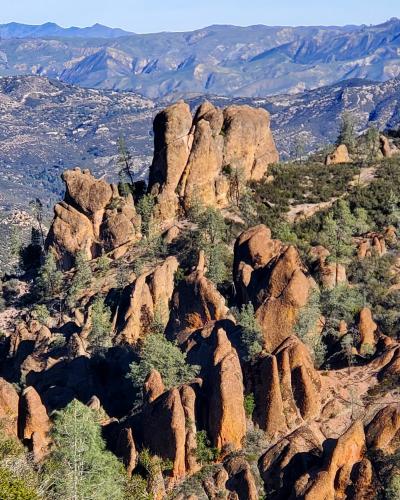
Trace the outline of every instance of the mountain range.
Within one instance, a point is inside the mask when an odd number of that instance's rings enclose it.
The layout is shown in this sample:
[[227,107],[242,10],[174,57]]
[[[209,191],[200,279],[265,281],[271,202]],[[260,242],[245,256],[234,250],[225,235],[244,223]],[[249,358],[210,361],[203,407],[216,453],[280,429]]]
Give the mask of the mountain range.
[[347,79],[360,78],[382,82],[400,75],[400,20],[394,18],[377,26],[311,27],[271,27],[260,25],[245,27],[217,25],[190,32],[143,34],[134,34],[97,25],[90,28],[62,28],[51,23],[36,27],[13,24],[0,26],[0,76],[38,75],[61,80],[68,83],[90,88],[134,91],[151,98],[169,97],[171,100],[183,95],[206,94],[236,97],[262,97],[285,93],[296,93],[332,84]]

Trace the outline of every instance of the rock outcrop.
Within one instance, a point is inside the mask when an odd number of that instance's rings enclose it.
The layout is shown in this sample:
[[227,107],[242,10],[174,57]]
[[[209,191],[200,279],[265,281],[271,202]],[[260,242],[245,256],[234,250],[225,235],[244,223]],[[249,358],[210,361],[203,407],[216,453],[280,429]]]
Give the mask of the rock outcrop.
[[183,478],[186,473],[195,472],[197,467],[195,455],[196,443],[195,405],[196,395],[194,389],[188,385],[177,387],[163,393],[146,405],[141,416],[141,439],[143,446],[148,448],[156,455],[173,461],[173,475],[175,479]]
[[174,288],[174,277],[179,265],[178,260],[174,257],[168,257],[162,264],[156,267],[153,271],[145,273],[139,276],[130,287],[131,288],[128,306],[120,312],[120,317],[118,321],[120,325],[117,337],[117,342],[121,343],[134,344],[140,338],[146,334],[155,317],[165,325],[167,324],[169,316],[170,304]]
[[74,263],[74,258],[78,252],[82,252],[89,259],[97,257],[103,252],[110,252],[115,251],[115,256],[121,256],[129,244],[140,238],[140,220],[137,215],[131,195],[125,198],[119,195],[117,186],[108,185],[105,181],[95,179],[88,170],[75,169],[64,172],[63,177],[66,187],[65,200],[54,207],[55,216],[47,238],[47,246],[51,248],[57,257],[63,269],[70,269]]
[[277,240],[272,240],[270,231],[266,226],[260,225],[246,231],[239,236],[235,244],[234,268],[233,273],[239,303],[244,304],[251,301],[256,311],[256,318],[261,328],[264,340],[264,347],[268,352],[272,352],[287,338],[292,334],[299,310],[307,303],[311,288],[314,284],[313,280],[308,277],[306,270],[295,247],[291,246],[285,246]]
[[240,449],[246,432],[246,420],[244,408],[243,383],[242,371],[237,353],[227,338],[226,333],[223,329],[219,329],[216,333],[216,347],[213,358],[213,366],[209,376],[211,393],[209,397],[209,428],[213,443],[218,449],[222,449],[228,445],[234,449]]
[[303,426],[281,439],[266,452],[260,459],[259,464],[262,478],[264,482],[266,493],[276,500],[286,500],[290,495],[297,480],[309,470],[313,467],[319,465],[323,452],[323,448],[321,440],[308,426]]
[[246,181],[261,179],[266,172],[269,164],[278,161],[278,155],[271,132],[269,114],[265,110],[252,108],[248,106],[231,106],[223,110],[217,108],[207,101],[198,108],[193,119],[188,105],[181,101],[158,113],[154,121],[154,157],[149,176],[149,191],[157,197],[156,216],[163,221],[173,219],[179,207],[186,210],[195,202],[200,202],[208,206],[223,207],[229,205],[230,187],[229,176],[239,172]]
[[18,432],[18,426],[17,428],[18,418],[19,396],[14,386],[1,377],[0,379],[0,422],[2,430],[12,435],[17,436]]
[[34,458],[37,462],[43,459],[49,451],[49,442],[50,420],[40,397],[36,390],[30,386],[25,389],[22,394],[19,403],[18,432],[19,436],[30,448],[33,453]]
[[167,329],[168,334],[177,339],[179,344],[183,344],[192,333],[203,328],[210,323],[227,318],[230,315],[224,298],[219,292],[214,284],[204,276],[204,269],[200,263],[197,269],[187,277],[180,281],[173,295],[171,306],[171,312],[170,319]]
[[[326,461],[326,465],[316,472],[312,471],[306,473],[303,477],[298,480],[295,488],[297,496],[309,500],[334,499],[343,499],[347,498],[346,490],[355,484],[360,474],[364,471],[365,467],[359,467],[364,459],[364,454],[366,449],[364,429],[361,421],[356,421],[337,441],[335,446]],[[365,481],[362,488],[366,491],[370,485]],[[367,496],[364,498],[371,498]]]
[[361,260],[367,257],[371,257],[373,255],[381,257],[387,253],[386,243],[385,240],[386,236],[378,233],[369,233],[364,236],[358,243],[358,252],[357,250],[358,258]]
[[327,249],[320,245],[311,249],[311,255],[316,259],[317,263],[317,272],[318,272],[322,287],[326,289],[332,289],[339,284],[347,283],[346,269],[344,265],[340,263],[330,262],[329,264],[328,259],[330,253]]
[[375,334],[378,328],[372,317],[371,309],[364,307],[360,312],[358,328],[360,336],[360,353],[364,352],[369,349],[374,349],[376,343]]
[[388,454],[395,453],[398,448],[400,435],[400,404],[390,404],[378,412],[368,426],[366,430],[366,439],[369,448],[379,449]]
[[296,337],[289,337],[272,354],[261,356],[254,368],[254,389],[256,406],[254,413],[255,421],[271,438],[275,437],[301,424],[303,420],[308,421],[317,417],[321,410],[321,398],[320,394],[321,386],[320,376],[314,368],[310,353],[304,344]]
[[333,165],[337,164],[350,163],[351,161],[347,146],[343,144],[340,145],[336,147],[336,148],[331,154],[327,155],[325,163],[327,164],[325,165]]

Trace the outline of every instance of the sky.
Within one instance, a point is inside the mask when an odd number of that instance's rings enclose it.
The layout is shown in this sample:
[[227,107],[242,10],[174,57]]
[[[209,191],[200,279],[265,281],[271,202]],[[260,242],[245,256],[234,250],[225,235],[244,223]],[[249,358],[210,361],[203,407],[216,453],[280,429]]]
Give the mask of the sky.
[[0,23],[15,22],[30,24],[41,24],[45,22],[55,22],[65,27],[72,26],[89,26],[99,23],[140,33],[167,31],[185,31],[216,24],[233,24],[243,26],[255,24],[278,25],[334,25],[357,24],[378,24],[392,17],[400,17],[400,0],[394,0],[331,0],[257,0],[10,0],[0,0]]

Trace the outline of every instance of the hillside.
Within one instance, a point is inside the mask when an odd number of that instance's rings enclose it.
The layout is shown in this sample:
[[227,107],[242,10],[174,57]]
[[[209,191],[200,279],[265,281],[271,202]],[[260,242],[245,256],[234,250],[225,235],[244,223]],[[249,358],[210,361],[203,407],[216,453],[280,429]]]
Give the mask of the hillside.
[[[147,185],[130,181],[131,158],[125,157],[123,181],[114,185],[82,168],[64,170],[65,196],[56,205],[45,243],[36,227],[31,242],[20,249],[19,265],[0,282],[0,490],[4,497],[38,500],[89,498],[96,500],[187,500],[257,500],[398,499],[400,490],[399,436],[400,430],[399,380],[400,376],[400,245],[400,151],[379,131],[358,138],[345,120],[340,128],[344,141],[325,158],[320,155],[283,164],[280,160],[266,109],[234,104],[221,108],[206,101],[194,109],[182,100],[159,111],[153,119],[154,147]],[[290,212],[308,205],[293,218]]]
[[[0,124],[0,207],[7,211],[15,207],[26,208],[28,202],[35,197],[41,197],[49,209],[64,190],[59,176],[63,170],[77,166],[90,167],[97,176],[105,175],[109,180],[116,179],[117,144],[119,136],[123,135],[134,158],[140,176],[147,178],[153,144],[152,121],[155,113],[164,106],[163,102],[147,99],[135,94],[83,89],[40,77],[14,77],[0,79],[0,110],[2,117]],[[358,132],[363,132],[370,124],[382,129],[397,129],[400,125],[400,79],[395,79],[381,84],[370,83],[354,80],[292,96],[278,96],[267,99],[233,98],[209,96],[210,101],[221,106],[232,104],[246,104],[267,109],[271,114],[271,124],[278,150],[283,160],[295,155],[299,140],[303,143],[305,153],[336,141],[341,112],[348,110],[356,119]],[[204,95],[188,100],[192,108],[204,101]]]
[[260,25],[247,27],[225,26],[212,26],[192,32],[181,33],[129,34],[99,26],[83,29],[62,29],[51,23],[38,27],[11,24],[0,27],[0,76],[35,75],[57,78],[67,83],[93,88],[134,91],[151,98],[197,93],[229,96],[263,97],[276,94],[301,92],[353,78],[362,78],[375,81],[384,81],[399,76],[398,53],[400,45],[400,21],[394,18],[378,26],[312,27],[271,27]]

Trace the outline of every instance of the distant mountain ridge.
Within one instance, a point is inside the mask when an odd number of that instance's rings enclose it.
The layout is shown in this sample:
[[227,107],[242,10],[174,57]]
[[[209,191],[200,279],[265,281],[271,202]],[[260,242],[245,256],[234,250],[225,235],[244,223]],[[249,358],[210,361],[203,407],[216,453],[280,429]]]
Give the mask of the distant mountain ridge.
[[54,23],[49,22],[41,25],[29,25],[12,22],[10,23],[0,25],[0,38],[4,39],[21,38],[44,38],[51,37],[72,38],[76,37],[91,38],[114,38],[131,34],[133,33],[117,28],[111,28],[97,23],[90,27],[78,28],[80,27],[74,27],[64,28]]
[[260,25],[245,27],[216,25],[190,32],[135,34],[96,25],[90,28],[62,28],[52,23],[37,27],[12,24],[0,26],[0,76],[35,75],[44,76],[88,88],[134,91],[152,99],[167,97],[172,100],[179,95],[204,94],[234,97],[262,97],[286,93],[297,93],[355,78],[383,82],[400,75],[400,19],[393,19],[376,26],[358,26],[272,27]]

